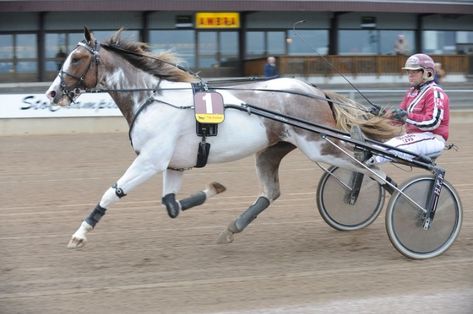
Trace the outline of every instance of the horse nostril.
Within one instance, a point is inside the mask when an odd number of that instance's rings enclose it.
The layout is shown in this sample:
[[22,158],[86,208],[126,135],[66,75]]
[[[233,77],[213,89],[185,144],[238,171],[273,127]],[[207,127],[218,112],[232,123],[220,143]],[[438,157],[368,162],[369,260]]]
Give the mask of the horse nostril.
[[49,96],[50,99],[52,99],[56,96],[56,92],[55,91],[51,91],[48,96]]

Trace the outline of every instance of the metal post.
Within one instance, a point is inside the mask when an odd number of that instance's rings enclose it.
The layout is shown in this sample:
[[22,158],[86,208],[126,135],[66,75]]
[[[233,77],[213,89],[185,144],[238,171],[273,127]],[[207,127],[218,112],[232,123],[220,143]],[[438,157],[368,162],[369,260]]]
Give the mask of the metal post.
[[44,23],[45,25],[45,20],[46,12],[39,12],[38,20],[38,24],[37,43],[36,41],[37,49],[37,81],[41,82],[45,80],[45,65],[46,61],[45,56],[45,28]]

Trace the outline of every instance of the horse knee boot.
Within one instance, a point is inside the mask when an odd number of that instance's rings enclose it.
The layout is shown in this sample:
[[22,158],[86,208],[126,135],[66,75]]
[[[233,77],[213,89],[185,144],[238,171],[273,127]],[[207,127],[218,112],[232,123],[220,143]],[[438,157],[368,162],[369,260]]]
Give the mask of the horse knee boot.
[[236,229],[231,232],[240,232],[246,228],[260,213],[270,205],[269,199],[263,196],[260,196],[253,205],[252,205],[243,213],[238,218],[233,224],[234,229]]
[[162,199],[162,204],[166,206],[167,211],[170,218],[176,218],[178,215],[180,210],[180,206],[178,202],[175,199],[175,194],[173,193],[172,193],[165,195]]

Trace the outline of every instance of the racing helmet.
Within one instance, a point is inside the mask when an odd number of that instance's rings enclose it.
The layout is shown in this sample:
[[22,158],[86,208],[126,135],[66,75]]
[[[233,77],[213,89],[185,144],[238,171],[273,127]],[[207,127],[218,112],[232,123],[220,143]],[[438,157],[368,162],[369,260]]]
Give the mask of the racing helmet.
[[433,59],[429,56],[425,54],[414,54],[407,59],[405,65],[402,69],[405,70],[423,70],[424,72],[423,78],[427,81],[432,80],[434,79],[435,69],[435,65]]

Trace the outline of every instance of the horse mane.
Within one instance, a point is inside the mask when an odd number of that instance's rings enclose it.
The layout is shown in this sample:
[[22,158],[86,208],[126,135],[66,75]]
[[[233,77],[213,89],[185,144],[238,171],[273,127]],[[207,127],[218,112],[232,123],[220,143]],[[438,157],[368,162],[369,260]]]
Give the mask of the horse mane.
[[177,65],[183,61],[174,53],[167,51],[157,54],[152,53],[149,44],[142,42],[132,42],[121,38],[121,33],[125,29],[121,28],[110,38],[101,45],[106,49],[112,50],[118,54],[134,66],[157,77],[176,82],[193,82],[197,80],[195,76],[190,73],[183,70]]
[[388,115],[388,113],[384,113],[380,116],[369,113],[369,110],[364,106],[346,97],[331,91],[324,91],[327,96],[332,100],[333,100],[334,106],[333,105],[336,121],[336,126],[337,128],[346,132],[350,132],[352,125],[359,125],[365,135],[371,139],[383,142],[403,133],[403,129],[402,125],[394,124]]

